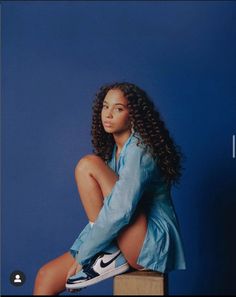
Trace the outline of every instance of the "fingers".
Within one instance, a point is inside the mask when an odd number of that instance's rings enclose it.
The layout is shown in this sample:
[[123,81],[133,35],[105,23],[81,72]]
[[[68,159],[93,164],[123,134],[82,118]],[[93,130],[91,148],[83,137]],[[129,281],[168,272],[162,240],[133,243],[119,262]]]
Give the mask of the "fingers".
[[66,282],[68,279],[71,275],[69,272],[66,277]]
[[76,274],[81,270],[82,266],[76,262],[72,265],[72,266],[68,272],[66,279],[67,279],[71,276]]
[[76,273],[77,262],[74,262],[74,263],[69,270],[67,274],[66,280],[67,278],[68,280],[68,278]]
[[73,271],[70,269],[67,275],[66,279],[67,279],[71,276],[74,275],[74,271]]
[[[69,271],[67,275],[67,279],[71,276],[77,274],[82,268],[82,266],[77,262],[75,262]],[[77,292],[81,291],[81,289],[67,289],[68,292]]]
[[76,268],[76,274],[80,271],[82,267],[81,266],[79,263]]

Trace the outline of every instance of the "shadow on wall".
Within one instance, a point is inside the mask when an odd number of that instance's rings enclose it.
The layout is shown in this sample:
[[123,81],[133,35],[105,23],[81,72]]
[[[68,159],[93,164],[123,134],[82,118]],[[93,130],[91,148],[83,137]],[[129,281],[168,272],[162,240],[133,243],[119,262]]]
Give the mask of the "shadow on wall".
[[206,294],[236,294],[235,276],[236,254],[236,192],[235,171],[234,169],[236,161],[232,160],[228,167],[220,166],[215,170],[211,168],[211,173],[207,178],[207,174],[202,188],[204,195],[203,193],[201,204],[199,204],[199,213],[203,214],[200,226],[200,236],[199,240],[200,248],[201,269],[198,280],[202,280],[197,285],[196,291],[200,290]]

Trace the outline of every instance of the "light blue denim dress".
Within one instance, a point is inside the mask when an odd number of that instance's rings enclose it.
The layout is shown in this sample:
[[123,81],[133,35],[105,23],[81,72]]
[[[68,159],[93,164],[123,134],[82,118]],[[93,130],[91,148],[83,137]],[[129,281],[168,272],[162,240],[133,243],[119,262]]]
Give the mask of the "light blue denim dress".
[[138,264],[146,268],[164,273],[174,270],[181,269],[186,269],[185,259],[179,223],[172,201],[170,189],[163,180],[158,166],[149,152],[145,151],[144,145],[137,146],[137,142],[140,137],[138,133],[132,133],[125,143],[120,153],[120,156],[117,163],[115,154],[117,147],[115,143],[112,156],[112,159],[106,164],[119,175],[119,179],[114,186],[110,194],[104,198],[104,204],[92,228],[89,223],[85,227],[69,250],[81,265],[85,264],[95,255],[115,243],[115,239],[123,227],[130,223],[137,207],[142,207],[147,216],[147,230],[143,245],[137,261]]

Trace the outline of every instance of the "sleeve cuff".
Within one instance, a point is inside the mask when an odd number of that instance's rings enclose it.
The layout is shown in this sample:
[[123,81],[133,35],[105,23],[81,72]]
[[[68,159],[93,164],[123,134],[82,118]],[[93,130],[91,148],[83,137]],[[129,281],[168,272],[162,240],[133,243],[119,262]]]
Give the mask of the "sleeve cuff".
[[79,249],[81,245],[85,240],[89,233],[91,229],[91,226],[89,222],[84,228],[77,238],[74,242],[72,246],[71,246],[69,251],[74,258],[77,256]]

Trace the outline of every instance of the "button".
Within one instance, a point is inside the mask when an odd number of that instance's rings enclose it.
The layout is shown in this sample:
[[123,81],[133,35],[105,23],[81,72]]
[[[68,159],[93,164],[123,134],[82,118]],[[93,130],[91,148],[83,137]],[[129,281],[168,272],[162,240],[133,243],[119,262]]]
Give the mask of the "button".
[[17,271],[13,271],[10,276],[10,281],[12,285],[17,286],[22,286],[25,282],[25,275],[22,271],[16,270]]

